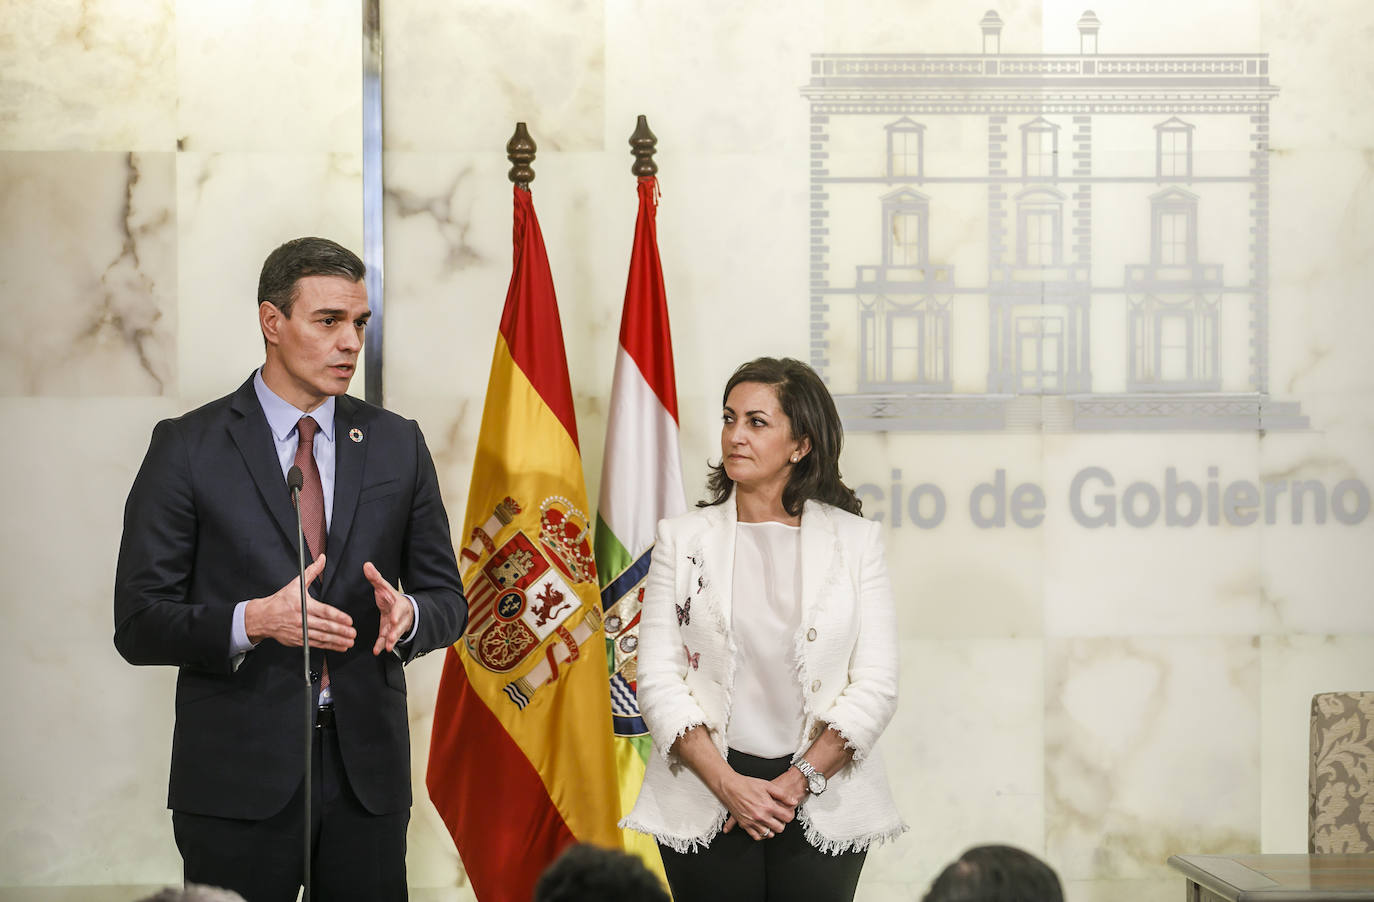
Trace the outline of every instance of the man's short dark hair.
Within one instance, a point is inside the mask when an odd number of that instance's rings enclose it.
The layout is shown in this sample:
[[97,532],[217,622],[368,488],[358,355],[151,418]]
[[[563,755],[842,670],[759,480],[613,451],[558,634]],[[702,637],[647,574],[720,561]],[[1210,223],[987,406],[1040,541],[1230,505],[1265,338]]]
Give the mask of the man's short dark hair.
[[315,237],[303,237],[286,242],[272,252],[263,264],[258,285],[258,303],[268,302],[277,307],[288,319],[298,292],[298,280],[309,276],[338,276],[357,282],[364,278],[366,271],[364,263],[352,252],[337,243],[327,239]]
[[600,902],[605,899],[620,902],[669,902],[669,896],[656,876],[650,872],[639,858],[623,852],[587,844],[578,844],[570,847],[544,871],[535,887],[534,902]]
[[986,845],[969,849],[939,875],[924,898],[924,902],[1063,902],[1062,888],[1058,877],[1050,866],[1035,856],[1018,848],[1002,845]]

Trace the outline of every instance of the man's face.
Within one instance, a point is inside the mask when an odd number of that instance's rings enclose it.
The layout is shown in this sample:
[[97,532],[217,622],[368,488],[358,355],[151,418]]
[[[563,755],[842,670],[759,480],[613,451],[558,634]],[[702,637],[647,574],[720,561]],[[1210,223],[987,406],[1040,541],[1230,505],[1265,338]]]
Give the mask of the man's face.
[[297,408],[307,412],[313,410],[330,397],[344,393],[350,384],[364,340],[365,326],[370,314],[365,283],[334,276],[307,276],[297,281],[297,295],[290,318],[269,302],[260,304],[260,321],[267,344],[267,357],[262,376],[270,389]]

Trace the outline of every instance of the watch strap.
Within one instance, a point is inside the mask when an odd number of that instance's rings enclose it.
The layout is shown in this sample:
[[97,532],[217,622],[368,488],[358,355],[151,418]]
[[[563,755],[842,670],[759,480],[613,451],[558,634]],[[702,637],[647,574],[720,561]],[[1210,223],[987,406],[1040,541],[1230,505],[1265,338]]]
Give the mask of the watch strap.
[[792,763],[803,775],[806,780],[808,789],[813,795],[818,795],[826,790],[828,779],[803,757],[799,757]]

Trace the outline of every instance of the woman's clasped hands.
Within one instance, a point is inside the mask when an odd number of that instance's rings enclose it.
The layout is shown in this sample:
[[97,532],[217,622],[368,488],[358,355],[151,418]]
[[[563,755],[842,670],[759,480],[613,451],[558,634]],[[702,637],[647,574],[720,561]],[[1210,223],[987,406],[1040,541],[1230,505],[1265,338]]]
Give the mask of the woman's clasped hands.
[[779,833],[794,819],[804,793],[804,779],[796,768],[790,768],[772,782],[747,776],[732,771],[725,775],[715,793],[730,813],[723,827],[723,832],[729,833],[737,824],[754,840],[770,838]]

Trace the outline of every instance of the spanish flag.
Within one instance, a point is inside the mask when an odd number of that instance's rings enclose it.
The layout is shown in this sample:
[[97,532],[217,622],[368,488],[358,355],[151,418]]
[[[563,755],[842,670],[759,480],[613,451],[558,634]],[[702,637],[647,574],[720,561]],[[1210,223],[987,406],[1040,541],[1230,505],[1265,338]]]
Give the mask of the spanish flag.
[[458,561],[470,610],[466,635],[448,651],[438,693],[426,782],[433,802],[450,831],[479,902],[528,902],[540,873],[567,845],[579,841],[620,848],[619,794],[614,766],[605,642],[587,501],[560,320],[546,252],[528,188],[514,188],[514,267],[495,346]]
[[[628,814],[637,798],[653,743],[637,705],[637,656],[640,609],[659,519],[686,511],[681,470],[677,398],[667,303],[656,236],[657,180],[649,175],[638,180],[639,205],[611,394],[595,539],[596,558],[602,586],[617,770],[619,775],[621,815]],[[624,831],[625,848],[641,857],[652,871],[664,878],[661,859],[654,838],[632,831]]]

